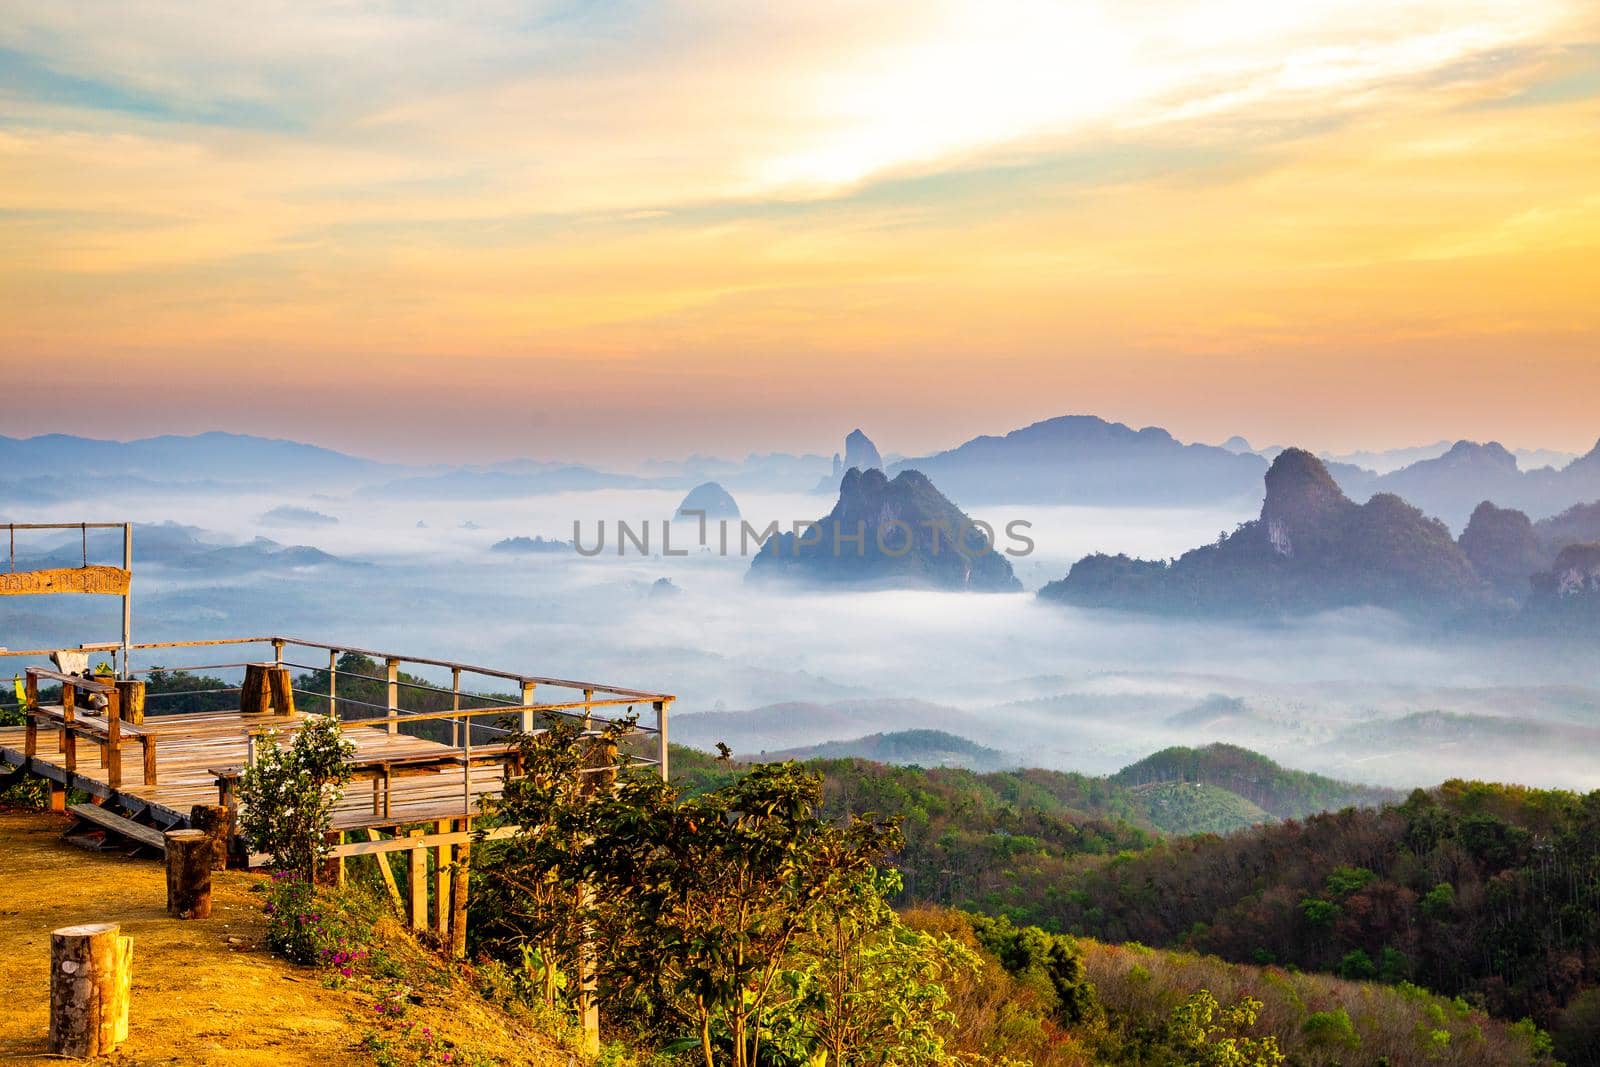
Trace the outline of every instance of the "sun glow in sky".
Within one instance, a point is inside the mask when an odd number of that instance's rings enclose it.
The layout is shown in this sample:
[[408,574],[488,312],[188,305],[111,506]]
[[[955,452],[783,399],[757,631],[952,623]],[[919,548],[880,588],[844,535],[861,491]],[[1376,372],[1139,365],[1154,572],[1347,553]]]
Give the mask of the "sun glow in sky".
[[[0,362],[7,398],[0,433],[70,430],[118,436],[224,428],[292,436],[394,459],[610,458],[777,449],[829,451],[858,423],[890,450],[910,454],[1064,412],[1091,412],[1208,441],[1231,435],[1324,448],[1409,444],[1460,436],[1587,450],[1600,427],[1600,9],[1588,0],[1248,0],[1039,3],[881,3],[65,4],[0,0]],[[123,400],[95,426],[63,422],[62,392],[111,386]]]

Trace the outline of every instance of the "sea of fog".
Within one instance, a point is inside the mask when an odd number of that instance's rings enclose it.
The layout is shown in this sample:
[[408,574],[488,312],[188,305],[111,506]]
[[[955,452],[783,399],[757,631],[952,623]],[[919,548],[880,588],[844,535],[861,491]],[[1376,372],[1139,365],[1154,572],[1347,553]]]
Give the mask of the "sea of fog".
[[[433,501],[253,494],[101,497],[92,518],[192,524],[220,543],[263,537],[331,552],[342,564],[242,574],[201,573],[139,564],[136,545],[135,639],[147,641],[275,633],[675,694],[675,737],[704,746],[725,739],[743,755],[900,729],[940,728],[1010,754],[1020,763],[1103,774],[1169,744],[1240,743],[1296,766],[1365,781],[1410,786],[1462,776],[1588,788],[1600,787],[1600,659],[1582,647],[1425,632],[1376,609],[1330,613],[1291,623],[1212,624],[1038,604],[1032,593],[1091,550],[1165,558],[1217,537],[1256,510],[993,508],[975,514],[997,527],[1026,520],[1036,550],[1013,561],[1026,593],[990,595],[906,591],[844,592],[750,586],[735,524],[724,556],[714,524],[702,549],[695,522],[674,524],[671,557],[662,554],[661,531],[680,493],[608,490],[512,500]],[[108,602],[25,597],[0,606],[0,645],[15,648],[114,639],[118,614]],[[754,526],[816,518],[830,507],[822,496],[744,493],[738,503]],[[595,545],[604,521],[606,551],[590,559],[573,554],[514,555],[490,551],[501,538],[539,535]],[[262,524],[261,515],[280,504],[307,507],[337,518],[337,524],[295,527]],[[618,520],[650,529],[651,555],[616,552]],[[89,516],[79,505],[31,509],[34,521],[75,521]]]

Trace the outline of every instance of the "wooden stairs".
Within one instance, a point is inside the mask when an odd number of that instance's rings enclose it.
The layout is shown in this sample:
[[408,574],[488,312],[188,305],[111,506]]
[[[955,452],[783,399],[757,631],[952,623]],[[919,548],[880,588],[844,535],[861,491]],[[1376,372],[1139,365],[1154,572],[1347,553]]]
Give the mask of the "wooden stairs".
[[63,834],[63,838],[70,843],[91,851],[115,851],[130,855],[149,851],[164,853],[165,842],[163,829],[146,824],[91,803],[79,803],[68,808],[68,813],[75,821]]

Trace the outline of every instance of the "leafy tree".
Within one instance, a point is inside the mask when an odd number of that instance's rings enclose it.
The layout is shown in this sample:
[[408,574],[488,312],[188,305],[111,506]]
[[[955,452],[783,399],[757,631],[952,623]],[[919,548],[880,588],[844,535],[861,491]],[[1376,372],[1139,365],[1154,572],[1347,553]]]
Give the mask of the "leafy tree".
[[979,943],[994,953],[1008,972],[1025,982],[1044,984],[1053,999],[1058,1020],[1066,1024],[1080,1023],[1092,1018],[1096,1009],[1094,989],[1085,974],[1081,955],[1069,937],[1050,933],[1036,926],[1018,927],[1009,918],[974,915],[970,920]]
[[1436,920],[1448,920],[1455,912],[1455,891],[1453,885],[1447,882],[1443,882],[1436,885],[1423,896],[1419,902],[1419,908],[1426,917]]
[[1355,1048],[1360,1046],[1361,1039],[1347,1010],[1342,1006],[1333,1010],[1314,1012],[1308,1016],[1302,1026],[1302,1031],[1313,1046]]
[[890,1065],[935,1065],[951,1062],[943,1034],[956,1020],[948,1009],[950,981],[963,974],[976,974],[983,965],[976,954],[949,936],[919,932],[903,925],[884,899],[899,890],[899,875],[893,871],[869,871],[857,878],[849,891],[830,896],[820,905],[818,926],[797,941],[792,964],[779,978],[788,995],[778,997],[764,1025],[774,1036],[770,1046],[795,1062],[808,1062],[813,1048],[821,1047],[834,1067]]
[[[782,980],[802,942],[829,918],[859,909],[861,880],[900,840],[894,825],[855,817],[842,825],[821,816],[822,779],[793,763],[760,765],[721,787],[690,798],[649,774],[629,771],[614,733],[590,739],[554,720],[546,731],[520,740],[526,778],[506,791],[501,814],[522,829],[510,846],[488,861],[481,878],[500,889],[495,899],[502,906],[522,887],[537,887],[562,904],[553,918],[539,918],[527,907],[509,908],[494,917],[501,940],[544,938],[572,961],[593,940],[592,964],[601,995],[616,1004],[645,1005],[665,1020],[692,1026],[708,1067],[719,1044],[727,1047],[734,1067],[758,1063],[768,1015],[783,995]],[[604,780],[607,789],[584,783],[585,778]]]
[[351,774],[346,762],[355,749],[333,717],[317,715],[306,717],[287,749],[280,745],[276,730],[261,734],[254,763],[245,769],[240,781],[241,827],[254,846],[271,855],[274,868],[312,883],[328,852],[327,838],[331,828],[331,812]]
[[1345,955],[1341,960],[1337,969],[1339,976],[1353,980],[1366,980],[1376,977],[1378,970],[1370,956],[1363,949],[1355,949]]
[[1260,1001],[1245,996],[1231,1007],[1223,1008],[1209,990],[1200,989],[1173,1010],[1169,1023],[1170,1042],[1185,1056],[1185,1062],[1202,1067],[1276,1067],[1286,1060],[1274,1036],[1254,1037],[1248,1033],[1255,1025],[1263,1006]]
[[1352,895],[1375,881],[1378,877],[1373,871],[1360,867],[1340,866],[1328,874],[1325,884],[1328,892],[1334,899],[1342,899]]

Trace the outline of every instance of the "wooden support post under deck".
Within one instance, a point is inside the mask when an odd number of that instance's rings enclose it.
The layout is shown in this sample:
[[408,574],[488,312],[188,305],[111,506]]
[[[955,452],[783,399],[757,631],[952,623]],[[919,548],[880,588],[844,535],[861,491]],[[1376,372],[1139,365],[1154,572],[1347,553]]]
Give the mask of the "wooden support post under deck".
[[[468,906],[471,842],[461,842],[455,846],[455,860],[456,868],[452,882],[451,905],[451,916],[449,938],[450,955],[456,959],[463,959],[466,955],[467,914]],[[461,831],[471,831],[471,818],[464,818],[460,821]]]
[[[25,732],[25,755],[31,759],[37,754],[37,735],[38,729],[37,720],[30,715],[26,715]],[[38,680],[36,675],[28,674],[25,679],[25,714],[38,706]]]
[[[427,864],[427,848],[419,844],[409,849],[408,921],[411,929],[419,931],[427,929],[428,891]],[[421,830],[412,830],[409,836],[421,838],[425,832]]]
[[[595,947],[591,931],[586,927],[577,952],[577,1009],[582,1033],[581,1046],[583,1052],[590,1057],[598,1055],[600,1048],[599,1018],[595,972],[596,968]],[[580,883],[577,890],[577,903],[580,908],[585,906],[592,891],[586,883]]]
[[106,694],[107,704],[104,712],[106,720],[106,738],[104,751],[105,755],[104,763],[107,770],[107,781],[110,787],[114,789],[121,787],[122,771],[121,764],[121,713],[119,688],[114,687]]
[[529,705],[534,704],[536,683],[524,680],[521,687],[521,703],[524,708],[521,714],[521,729],[523,733],[531,733],[535,727],[533,711],[527,710]]
[[[398,674],[399,660],[393,658],[386,660],[387,684],[387,716],[392,720],[399,714],[398,692]],[[398,722],[390,721],[387,725],[387,731],[391,734],[398,734]]]
[[[451,882],[452,848],[451,844],[441,844],[435,847],[435,885],[432,920],[433,927],[442,942],[446,942],[449,937],[452,902]],[[438,820],[437,829],[441,835],[454,832],[454,819]]]
[[61,733],[61,746],[64,756],[64,768],[70,774],[76,773],[76,736],[70,726],[75,720],[75,707],[74,688],[70,685],[64,684],[60,687],[62,692],[63,726]]

